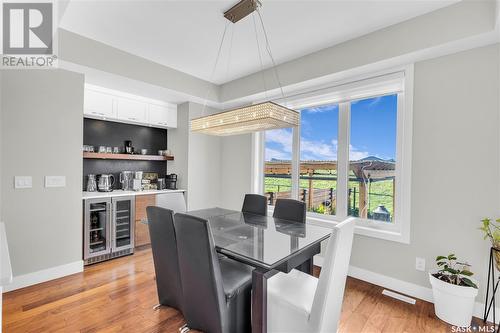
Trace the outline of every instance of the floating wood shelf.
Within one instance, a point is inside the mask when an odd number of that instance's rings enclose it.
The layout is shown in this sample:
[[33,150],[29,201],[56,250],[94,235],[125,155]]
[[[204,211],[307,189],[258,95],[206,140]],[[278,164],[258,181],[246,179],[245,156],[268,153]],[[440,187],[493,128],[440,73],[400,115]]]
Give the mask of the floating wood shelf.
[[165,161],[174,160],[173,156],[148,155],[130,154],[121,154],[103,153],[87,152],[83,152],[83,158],[92,159],[105,159],[128,160],[137,160],[160,161]]

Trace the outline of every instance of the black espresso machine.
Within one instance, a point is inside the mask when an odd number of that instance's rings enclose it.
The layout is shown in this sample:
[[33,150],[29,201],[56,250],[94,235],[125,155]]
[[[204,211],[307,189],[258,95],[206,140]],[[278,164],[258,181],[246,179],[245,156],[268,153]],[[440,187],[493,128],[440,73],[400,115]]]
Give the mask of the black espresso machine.
[[165,185],[166,189],[176,190],[177,188],[177,175],[175,174],[165,175]]

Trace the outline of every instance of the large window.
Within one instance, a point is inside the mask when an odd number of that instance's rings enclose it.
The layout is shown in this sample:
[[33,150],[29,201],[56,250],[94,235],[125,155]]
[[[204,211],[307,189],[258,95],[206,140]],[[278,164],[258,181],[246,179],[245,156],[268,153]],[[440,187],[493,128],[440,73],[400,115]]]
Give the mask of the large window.
[[412,67],[403,71],[340,85],[336,87],[292,99],[288,104],[302,114],[299,128],[268,131],[261,136],[264,158],[264,190],[272,207],[278,198],[293,198],[305,201],[311,221],[339,221],[349,216],[358,217],[358,233],[405,242],[409,240],[409,215],[411,139],[411,93],[406,93],[412,74]]
[[395,184],[397,113],[397,94],[393,94],[354,101],[350,103],[350,137],[349,154],[348,215],[387,222],[392,222],[394,217],[395,203]]
[[337,170],[336,165],[337,159],[338,131],[338,119],[339,109],[337,104],[318,107],[312,107],[301,110],[300,161],[300,169],[299,198],[306,203],[308,211],[322,214],[335,215],[336,209]]
[[293,135],[292,129],[289,128],[285,129],[279,129],[266,131],[265,136],[265,165],[264,170],[265,174],[264,183],[264,191],[267,197],[270,205],[274,205],[275,201],[280,198],[291,198],[292,185],[291,174],[291,170]]
[[[299,198],[306,203],[308,211],[317,213],[334,215],[336,211],[336,193],[337,173],[336,169],[337,153],[338,105],[329,105],[327,106],[306,108],[301,111],[300,163]],[[291,129],[279,129],[265,132],[265,165],[264,169],[265,177],[265,191],[270,205],[274,205],[277,198],[291,198],[292,186],[292,157],[293,133]]]

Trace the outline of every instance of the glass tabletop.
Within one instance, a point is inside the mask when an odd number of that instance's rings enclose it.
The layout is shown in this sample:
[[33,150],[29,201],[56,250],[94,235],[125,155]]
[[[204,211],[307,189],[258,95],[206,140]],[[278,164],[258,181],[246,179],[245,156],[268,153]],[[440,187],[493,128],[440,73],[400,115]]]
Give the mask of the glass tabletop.
[[331,235],[332,229],[309,224],[305,224],[271,217],[251,214],[219,208],[210,208],[201,210],[191,211],[186,213],[208,220],[214,239],[218,251],[229,256],[246,258],[250,261],[266,267],[273,267],[281,261],[311,246],[317,245]]

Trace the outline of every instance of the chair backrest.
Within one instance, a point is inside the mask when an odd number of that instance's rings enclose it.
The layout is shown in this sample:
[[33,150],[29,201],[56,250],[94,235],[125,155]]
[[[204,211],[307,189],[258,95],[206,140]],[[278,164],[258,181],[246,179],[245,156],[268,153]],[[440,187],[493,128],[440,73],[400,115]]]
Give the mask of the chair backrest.
[[256,194],[246,194],[244,200],[242,208],[242,212],[245,213],[249,213],[253,214],[266,216],[267,214],[267,199],[265,196]]
[[320,275],[318,285],[315,294],[311,311],[310,324],[314,332],[336,332],[340,317],[345,287],[352,247],[354,228],[354,218],[349,218],[344,221],[336,225],[329,240],[324,262]]
[[149,233],[151,241],[151,245],[156,276],[156,280],[159,302],[161,304],[182,310],[182,291],[179,271],[177,245],[173,221],[173,211],[168,209],[151,206],[146,208],[147,212]]
[[183,294],[183,311],[188,327],[206,332],[206,333],[227,332],[227,316],[226,305],[218,256],[216,252],[212,234],[207,220],[185,214],[178,213],[173,216],[176,234]]
[[274,210],[273,217],[288,220],[302,223],[306,223],[306,204],[301,201],[290,199],[277,199]]

